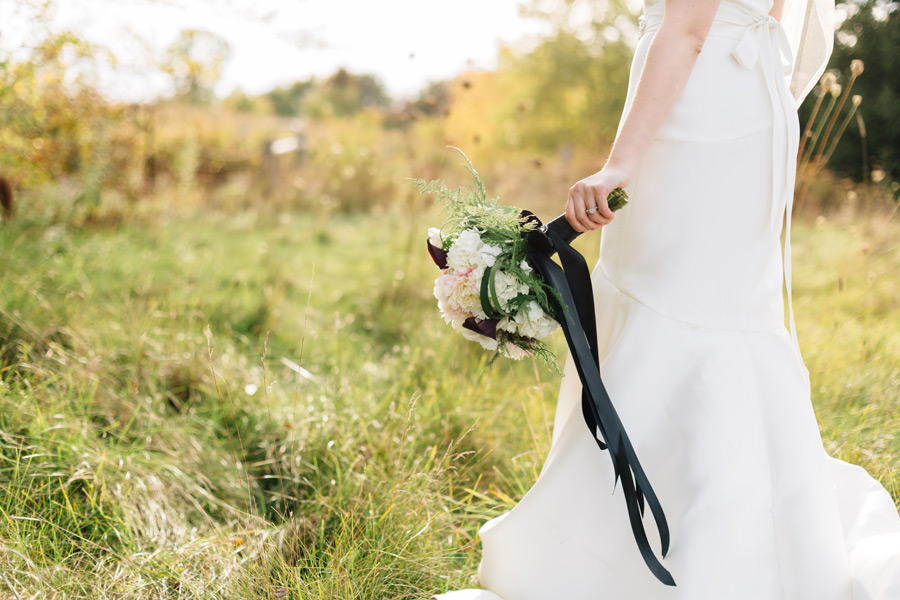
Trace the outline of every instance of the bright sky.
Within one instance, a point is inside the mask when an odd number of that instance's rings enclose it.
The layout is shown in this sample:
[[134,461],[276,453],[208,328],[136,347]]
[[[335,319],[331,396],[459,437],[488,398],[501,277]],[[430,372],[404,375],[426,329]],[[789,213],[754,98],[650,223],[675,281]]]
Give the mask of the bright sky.
[[[315,76],[330,76],[340,65],[355,73],[373,73],[380,78],[393,98],[412,96],[429,81],[448,78],[469,67],[493,68],[496,64],[499,43],[521,41],[547,28],[544,23],[518,15],[519,0],[182,0],[57,0],[51,29],[71,29],[87,40],[111,48],[123,64],[116,73],[101,73],[100,87],[113,98],[136,101],[157,93],[169,91],[167,78],[151,76],[145,66],[149,47],[160,53],[185,28],[207,29],[230,42],[233,51],[216,91],[223,95],[238,87],[249,93],[261,93],[277,85]],[[27,44],[27,40],[15,39],[20,30],[0,13],[0,45]]]

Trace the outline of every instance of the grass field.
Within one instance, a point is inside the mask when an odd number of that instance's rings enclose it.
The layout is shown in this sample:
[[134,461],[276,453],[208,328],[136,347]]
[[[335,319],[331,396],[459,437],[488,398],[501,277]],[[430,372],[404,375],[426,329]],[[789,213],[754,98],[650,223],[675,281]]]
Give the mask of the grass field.
[[[479,558],[478,526],[513,506],[536,479],[549,446],[559,378],[529,362],[500,361],[482,373],[488,355],[453,333],[439,317],[431,288],[437,270],[425,252],[424,231],[437,217],[428,211],[328,218],[318,214],[223,214],[205,210],[107,228],[73,230],[18,220],[0,228],[0,598],[168,598],[423,599],[433,592],[477,585],[473,577]],[[794,225],[794,305],[801,345],[812,377],[813,401],[829,453],[865,467],[900,500],[900,320],[898,223],[836,215]],[[591,265],[597,259],[598,233],[577,240]],[[564,342],[557,331],[551,343],[562,359]]]

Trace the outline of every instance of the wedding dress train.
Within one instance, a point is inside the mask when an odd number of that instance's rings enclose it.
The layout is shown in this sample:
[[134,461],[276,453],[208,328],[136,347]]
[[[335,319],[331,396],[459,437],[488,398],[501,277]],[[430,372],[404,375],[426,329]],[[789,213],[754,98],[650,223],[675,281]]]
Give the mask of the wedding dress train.
[[[900,600],[900,516],[888,491],[863,468],[829,456],[824,448],[811,402],[809,374],[802,360],[790,302],[790,213],[799,130],[796,106],[820,74],[831,48],[809,36],[802,41],[807,51],[793,64],[796,41],[769,12],[772,0],[722,0],[712,27],[679,101],[647,151],[626,190],[631,201],[601,233],[599,258],[592,272],[602,373],[606,387],[665,513],[672,537],[669,552],[661,561],[677,582],[675,587],[663,585],[647,568],[632,536],[621,484],[613,490],[613,467],[607,452],[599,450],[581,415],[581,385],[569,355],[559,395],[550,448],[536,483],[513,509],[484,523],[479,531],[482,553],[477,575],[481,589],[456,590],[434,596],[446,600]],[[635,51],[622,123],[629,109],[648,46],[662,19],[664,0],[645,0],[643,32]],[[652,548],[659,554],[660,540],[648,510],[644,520]],[[785,327],[782,281],[786,281],[790,330]],[[820,10],[823,0],[808,0],[805,7]],[[785,249],[782,257],[780,239],[785,214]],[[818,43],[818,59],[808,59]]]

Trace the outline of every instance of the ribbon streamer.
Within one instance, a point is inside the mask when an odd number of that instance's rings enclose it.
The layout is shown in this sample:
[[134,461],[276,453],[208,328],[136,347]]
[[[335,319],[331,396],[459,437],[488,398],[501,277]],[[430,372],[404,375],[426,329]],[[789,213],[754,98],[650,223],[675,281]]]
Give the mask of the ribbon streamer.
[[[583,256],[571,247],[570,242],[579,234],[571,228],[563,215],[544,226],[531,211],[522,211],[523,222],[536,222],[537,228],[522,230],[531,247],[528,257],[532,265],[548,284],[559,292],[562,302],[555,315],[563,330],[582,384],[582,411],[585,421],[600,449],[609,451],[615,472],[614,488],[621,476],[632,531],[643,559],[655,576],[665,585],[676,586],[673,577],[658,560],[650,547],[642,521],[645,497],[655,520],[660,537],[663,558],[668,551],[670,539],[668,526],[661,505],[645,474],[602,381],[599,369],[599,354],[593,292],[588,268]],[[554,252],[559,254],[561,266],[551,259]],[[596,436],[599,429],[604,441]]]

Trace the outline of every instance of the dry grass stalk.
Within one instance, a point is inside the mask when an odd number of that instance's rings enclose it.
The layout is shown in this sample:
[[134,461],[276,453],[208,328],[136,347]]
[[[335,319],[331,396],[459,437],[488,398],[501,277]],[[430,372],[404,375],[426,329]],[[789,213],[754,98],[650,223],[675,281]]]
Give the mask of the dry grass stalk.
[[[854,95],[849,111],[839,127],[835,136],[829,140],[838,117],[842,110],[855,80],[864,70],[863,60],[855,59],[850,64],[851,75],[848,84],[844,86],[837,84],[835,74],[825,73],[820,80],[820,91],[812,113],[806,125],[798,153],[797,176],[798,187],[793,210],[799,212],[814,177],[824,167],[834,150],[846,127],[862,100],[861,95]],[[826,94],[830,94],[831,98],[826,108],[816,123],[822,101]]]

